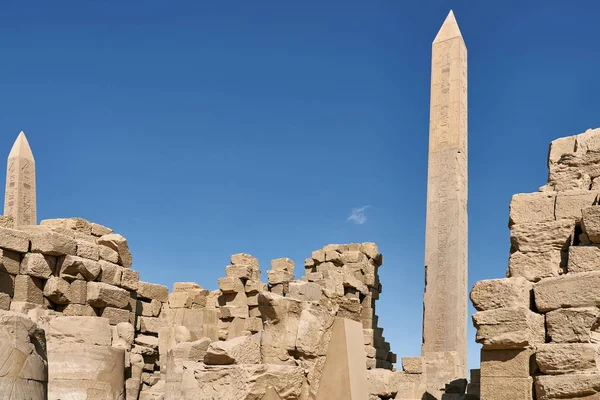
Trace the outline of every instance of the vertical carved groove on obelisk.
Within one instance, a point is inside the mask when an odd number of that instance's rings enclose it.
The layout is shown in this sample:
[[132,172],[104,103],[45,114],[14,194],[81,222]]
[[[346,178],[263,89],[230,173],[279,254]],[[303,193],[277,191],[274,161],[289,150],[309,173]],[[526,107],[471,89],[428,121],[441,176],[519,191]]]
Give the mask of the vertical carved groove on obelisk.
[[423,338],[423,354],[430,352],[457,351],[462,371],[466,370],[467,328],[467,181],[467,50],[452,11],[444,23],[432,45],[432,62],[427,201],[425,260],[427,275],[424,299]]
[[18,136],[9,154],[7,166],[7,174],[5,196],[4,215],[13,217],[15,226],[36,225],[36,193],[35,170],[35,161],[28,142],[22,131]]

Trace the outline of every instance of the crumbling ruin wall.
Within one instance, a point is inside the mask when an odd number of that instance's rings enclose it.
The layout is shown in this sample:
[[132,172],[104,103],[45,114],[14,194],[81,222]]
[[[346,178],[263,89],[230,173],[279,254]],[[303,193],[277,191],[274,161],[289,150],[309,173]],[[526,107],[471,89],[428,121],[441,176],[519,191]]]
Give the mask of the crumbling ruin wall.
[[507,278],[476,282],[471,293],[471,300],[478,311],[472,318],[477,331],[476,341],[484,346],[481,351],[481,398],[488,400],[536,400],[587,398],[600,398],[600,371],[598,367],[598,323],[600,299],[600,206],[598,202],[600,194],[600,128],[577,135],[554,140],[549,146],[549,181],[539,192],[513,195],[510,207],[511,246]]
[[361,323],[364,340],[364,357],[364,366],[367,370],[369,399],[410,399],[423,388],[423,365],[409,364],[406,371],[395,371],[395,358],[377,322],[375,302],[381,292],[377,271],[384,261],[375,243],[329,245],[312,253],[305,263],[306,276],[294,281],[294,263],[288,259],[272,260],[267,283],[262,282],[258,259],[246,254],[233,255],[217,290],[209,291],[192,282],[177,282],[170,294],[166,286],[140,281],[125,238],[106,227],[77,218],[46,220],[39,225],[14,228],[10,218],[0,218],[0,321],[20,319],[31,325],[18,341],[44,343],[28,356],[39,360],[34,377],[29,366],[19,376],[19,366],[11,358],[7,363],[12,369],[0,377],[0,388],[9,385],[14,391],[33,386],[41,398],[47,394],[50,400],[64,398],[66,394],[92,399],[261,399],[271,387],[284,399],[310,399],[319,397],[319,385],[325,364],[334,322],[341,317]]

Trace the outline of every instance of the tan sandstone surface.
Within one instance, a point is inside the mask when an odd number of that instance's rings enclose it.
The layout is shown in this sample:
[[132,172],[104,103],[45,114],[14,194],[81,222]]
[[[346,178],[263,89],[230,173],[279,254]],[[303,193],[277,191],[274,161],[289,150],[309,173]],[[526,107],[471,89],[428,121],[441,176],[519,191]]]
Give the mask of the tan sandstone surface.
[[534,193],[514,195],[511,201],[509,222],[511,249],[506,278],[476,282],[471,293],[471,299],[478,312],[472,316],[477,331],[477,341],[483,345],[481,352],[481,399],[503,400],[600,399],[600,381],[598,331],[600,296],[600,221],[599,188],[596,181],[600,178],[600,128],[577,135],[558,139],[551,143],[548,160],[549,172],[548,183]]

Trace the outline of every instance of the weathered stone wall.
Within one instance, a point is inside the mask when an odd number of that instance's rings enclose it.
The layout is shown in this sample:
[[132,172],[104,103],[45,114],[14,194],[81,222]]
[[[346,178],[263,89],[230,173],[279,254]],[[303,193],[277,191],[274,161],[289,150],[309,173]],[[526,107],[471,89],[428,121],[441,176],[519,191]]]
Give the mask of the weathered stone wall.
[[471,293],[472,302],[478,311],[472,318],[477,330],[477,342],[483,345],[481,353],[481,399],[500,400],[600,398],[600,371],[598,367],[598,344],[597,336],[600,297],[600,207],[598,203],[600,192],[600,128],[579,135],[562,138],[551,142],[549,154],[549,180],[537,193],[513,195],[510,207],[511,246],[507,278],[476,282]]
[[44,332],[28,318],[22,314],[5,311],[0,311],[0,398],[10,400],[24,399],[35,400],[46,400],[48,374],[48,365],[46,357],[46,344]]
[[[30,327],[17,339],[17,343],[41,342],[29,356],[41,360],[33,377],[31,368],[22,368],[11,358],[8,373],[0,371],[0,384],[17,393],[34,386],[39,398],[60,399],[68,394],[83,399],[261,399],[268,389],[274,389],[282,399],[309,399],[324,395],[319,389],[334,321],[343,318],[360,322],[364,339],[364,356],[353,354],[354,364],[347,370],[356,371],[356,360],[365,359],[361,368],[368,369],[368,389],[371,399],[409,399],[422,390],[424,370],[415,364],[407,367],[408,371],[396,372],[392,364],[396,361],[377,321],[375,302],[381,292],[377,271],[384,261],[374,243],[331,245],[314,252],[305,262],[306,275],[294,281],[294,263],[288,259],[272,260],[267,283],[261,282],[259,260],[247,254],[233,255],[217,290],[209,291],[192,282],[175,283],[171,294],[165,286],[139,281],[139,274],[131,268],[133,261],[126,240],[108,228],[77,218],[46,220],[39,225],[13,228],[11,218],[0,218],[0,311],[0,321],[18,320]],[[0,334],[7,325],[2,322]]]

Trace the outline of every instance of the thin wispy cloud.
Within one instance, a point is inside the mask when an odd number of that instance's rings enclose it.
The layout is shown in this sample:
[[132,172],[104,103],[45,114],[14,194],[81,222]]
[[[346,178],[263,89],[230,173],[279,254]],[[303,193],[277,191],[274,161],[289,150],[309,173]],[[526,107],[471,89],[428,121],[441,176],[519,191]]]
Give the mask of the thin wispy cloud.
[[365,214],[365,210],[371,206],[368,205],[357,208],[353,208],[351,213],[349,217],[347,219],[348,222],[352,222],[356,224],[362,225],[363,224],[367,221],[367,217]]

